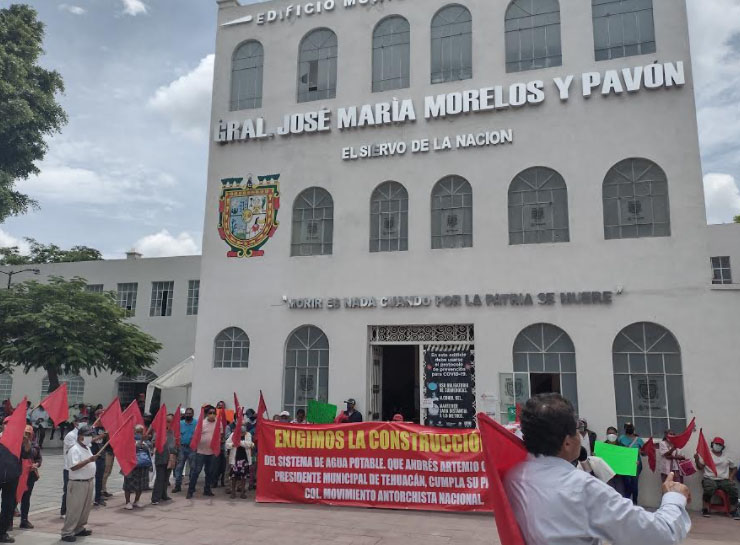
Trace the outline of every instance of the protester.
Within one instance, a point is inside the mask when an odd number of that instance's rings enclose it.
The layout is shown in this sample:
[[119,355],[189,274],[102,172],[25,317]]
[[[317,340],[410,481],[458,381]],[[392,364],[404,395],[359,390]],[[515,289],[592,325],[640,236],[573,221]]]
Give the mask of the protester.
[[296,412],[296,416],[294,420],[290,422],[292,423],[290,424],[301,424],[299,425],[309,424],[309,423],[306,419],[306,411],[303,409],[298,409]]
[[363,418],[362,413],[356,410],[356,402],[354,398],[350,398],[345,401],[346,406],[346,410],[341,413],[334,422],[341,423],[355,423],[362,422]]
[[197,481],[202,470],[205,472],[204,479],[204,496],[214,496],[211,489],[215,477],[217,460],[212,449],[211,444],[217,424],[216,414],[217,414],[215,407],[209,405],[205,407],[204,411],[206,416],[202,424],[202,429],[200,439],[196,451],[192,457],[190,477],[186,498],[190,500],[195,492]]
[[92,429],[86,424],[81,424],[74,435],[76,441],[67,451],[65,455],[65,465],[68,469],[68,478],[65,521],[61,533],[61,540],[67,542],[74,542],[79,537],[89,536],[93,533],[85,528],[92,507],[94,491],[95,463],[98,457],[92,454],[89,447],[92,443]]
[[594,432],[588,429],[588,424],[585,418],[581,418],[578,422],[578,430],[581,436],[582,444],[586,449],[589,456],[593,456],[595,445],[597,438],[597,434]]
[[186,408],[183,417],[180,422],[181,443],[178,452],[177,464],[175,468],[175,486],[172,491],[174,493],[181,492],[183,472],[186,465],[191,460],[192,452],[190,445],[193,435],[197,426],[197,421],[194,417],[194,412],[193,408]]
[[404,420],[404,418],[402,414],[401,413],[397,413],[393,415],[392,420],[394,422],[403,422]]
[[27,478],[27,488],[21,499],[20,519],[21,517],[20,529],[31,529],[34,527],[29,520],[30,501],[34,486],[39,477],[39,469],[42,463],[42,458],[40,446],[34,439],[34,431],[33,427],[29,425],[25,430],[22,448],[22,458],[31,460],[31,469]]
[[176,464],[178,453],[175,436],[172,427],[174,418],[174,414],[167,414],[167,421],[166,441],[162,452],[155,452],[154,465],[155,463],[155,481],[152,493],[151,503],[156,506],[162,501],[170,501],[171,499],[167,493],[170,476]]
[[102,451],[103,447],[111,448],[105,445],[107,441],[108,437],[104,428],[99,423],[99,419],[104,410],[100,409],[95,412],[95,416],[97,427],[93,424],[93,441],[91,447],[91,452],[98,455],[96,461],[95,490],[93,506],[107,506],[102,493],[103,489],[103,482],[105,473],[106,457]]
[[104,457],[104,469],[102,483],[102,489],[101,494],[103,498],[109,498],[113,495],[108,491],[107,484],[113,468],[115,457],[113,450],[109,444],[103,450],[102,454],[100,455]]
[[[215,488],[219,486],[225,487],[225,478],[227,470],[228,462],[226,455],[226,446],[225,446],[227,435],[226,429],[221,429],[221,438],[220,451],[216,459],[216,468],[214,478],[213,487]],[[223,412],[225,420],[229,423],[229,418],[233,419],[234,412],[226,409],[226,405],[224,401],[219,401],[216,406],[217,414],[217,421],[220,425],[221,421],[219,417],[220,413]]]
[[702,513],[704,517],[709,517],[709,506],[714,495],[718,490],[722,490],[728,495],[733,518],[740,521],[740,508],[738,504],[738,490],[734,481],[738,470],[737,466],[724,454],[725,448],[725,440],[720,437],[715,437],[711,443],[711,455],[717,470],[716,474],[706,464],[697,452],[694,457],[698,469],[704,472],[702,481],[703,495],[703,506]]
[[606,429],[606,436],[605,443],[607,444],[616,445],[620,444],[618,442],[619,437],[618,435],[618,431],[616,427],[611,426]]
[[49,425],[49,414],[41,405],[31,411],[30,415],[31,425],[33,426],[35,433],[35,438],[39,448],[43,450],[43,444],[45,440],[46,430]]
[[527,545],[566,545],[578,543],[598,545],[605,540],[616,544],[647,543],[653,545],[676,544],[684,539],[691,527],[691,521],[685,507],[690,494],[686,486],[669,478],[664,484],[661,507],[653,514],[633,504],[600,480],[576,469],[571,463],[580,457],[581,436],[578,432],[575,411],[571,403],[559,394],[541,394],[527,401],[520,417],[525,446],[531,456],[509,471],[504,482],[517,521]]
[[290,423],[291,419],[290,417],[290,413],[287,411],[282,411],[279,415],[279,422],[284,423]]
[[15,541],[8,533],[12,526],[16,499],[16,494],[17,488],[22,471],[21,461],[11,453],[4,445],[0,444],[0,543],[14,543]]
[[252,461],[251,451],[254,445],[252,441],[252,437],[245,425],[239,430],[235,430],[230,436],[226,442],[226,448],[230,449],[229,460],[230,467],[231,489],[230,495],[233,500],[236,496],[237,488],[241,485],[241,499],[246,498],[247,488],[247,479]]
[[[135,435],[137,464],[135,468],[124,479],[123,487],[125,498],[125,504],[124,509],[129,510],[142,507],[139,501],[144,490],[148,487],[149,481],[149,472],[152,468],[151,449],[151,444],[144,436],[145,427],[140,424],[135,426],[134,431]],[[133,493],[134,499],[133,504],[130,500]]]
[[63,477],[63,493],[60,514],[63,518],[66,514],[67,494],[69,475],[69,470],[67,454],[70,449],[78,442],[78,429],[81,427],[87,427],[87,416],[78,416],[70,432],[64,436],[63,445],[64,462]]
[[[640,454],[638,454],[637,461],[637,476],[620,475],[620,479],[623,487],[623,496],[632,499],[633,504],[638,505],[639,483],[639,478],[643,468]],[[629,448],[636,448],[641,450],[644,445],[644,441],[636,434],[634,426],[630,421],[624,424],[624,434],[618,438],[618,445]]]
[[[250,408],[245,411],[247,432],[254,438],[257,436],[257,413],[252,409]],[[256,488],[256,479],[258,458],[256,455],[256,443],[254,449],[254,455],[252,458],[252,462],[249,469],[249,489],[252,490]]]
[[146,413],[145,407],[146,403],[146,394],[144,393],[139,393],[137,396],[136,400],[139,410],[142,415],[145,415]]
[[679,463],[686,459],[681,450],[676,447],[671,441],[669,437],[673,432],[668,428],[664,433],[663,439],[659,445],[659,452],[661,457],[660,466],[661,479],[663,482],[672,471],[674,474],[674,481],[684,483],[684,475],[680,470]]

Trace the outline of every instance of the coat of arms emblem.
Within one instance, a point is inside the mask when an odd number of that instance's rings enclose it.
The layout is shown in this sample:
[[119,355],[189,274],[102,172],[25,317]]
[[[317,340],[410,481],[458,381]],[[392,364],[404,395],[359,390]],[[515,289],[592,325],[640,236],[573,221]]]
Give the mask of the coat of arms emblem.
[[263,247],[274,234],[278,226],[277,217],[280,205],[279,174],[256,177],[259,182],[253,183],[253,178],[250,174],[245,185],[243,178],[222,179],[222,190],[219,202],[219,236],[231,247],[226,257],[246,258],[264,256]]

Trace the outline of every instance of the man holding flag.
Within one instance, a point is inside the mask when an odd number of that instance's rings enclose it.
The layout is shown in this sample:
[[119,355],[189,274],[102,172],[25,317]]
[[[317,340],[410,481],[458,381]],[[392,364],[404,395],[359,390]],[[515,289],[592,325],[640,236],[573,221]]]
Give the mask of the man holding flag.
[[735,483],[735,479],[738,469],[731,459],[724,454],[725,442],[722,437],[715,437],[711,443],[711,453],[707,448],[702,431],[695,459],[698,470],[703,470],[702,486],[703,490],[703,508],[702,513],[704,517],[709,517],[709,506],[715,493],[720,489],[728,495],[732,513],[734,520],[740,520],[740,507],[738,507],[738,492]]
[[[691,522],[685,507],[691,494],[685,485],[674,482],[672,473],[664,482],[662,506],[653,514],[634,504],[606,484],[573,466],[572,462],[578,459],[581,447],[581,438],[577,428],[577,418],[573,405],[559,394],[541,394],[528,400],[522,411],[521,426],[528,457],[508,471],[504,480],[505,489],[523,539],[527,545],[570,545],[578,543],[593,545],[608,541],[615,545],[630,544],[671,545],[679,543],[686,537],[691,527]],[[485,447],[493,458],[498,455],[489,441],[484,439]]]

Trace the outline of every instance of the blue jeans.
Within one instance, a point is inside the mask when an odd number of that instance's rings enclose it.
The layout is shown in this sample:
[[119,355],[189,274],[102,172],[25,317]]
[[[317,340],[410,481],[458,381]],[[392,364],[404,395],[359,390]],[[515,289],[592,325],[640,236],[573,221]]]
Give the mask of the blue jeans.
[[198,478],[202,470],[205,470],[204,481],[205,479],[204,490],[205,493],[211,493],[211,487],[214,482],[218,465],[218,458],[213,455],[206,455],[195,453],[191,459],[191,466],[190,479],[188,487],[188,494],[193,494],[195,490]]
[[186,464],[190,459],[192,455],[192,451],[189,445],[181,445],[180,450],[179,448],[178,458],[174,473],[175,477],[175,485],[179,487],[182,485],[182,481],[184,468]]
[[639,481],[639,476],[626,476],[622,475],[621,478],[624,488],[622,495],[624,497],[632,500],[633,504],[637,505],[638,501],[638,497],[639,489],[638,485]]

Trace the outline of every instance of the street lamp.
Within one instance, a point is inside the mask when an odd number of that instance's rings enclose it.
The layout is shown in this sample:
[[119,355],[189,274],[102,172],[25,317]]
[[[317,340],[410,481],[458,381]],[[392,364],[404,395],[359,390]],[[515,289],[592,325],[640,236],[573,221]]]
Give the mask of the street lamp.
[[17,274],[25,272],[32,272],[36,275],[40,274],[40,269],[36,268],[29,268],[13,271],[0,271],[0,272],[8,277],[7,289],[10,289],[12,281],[12,277]]

